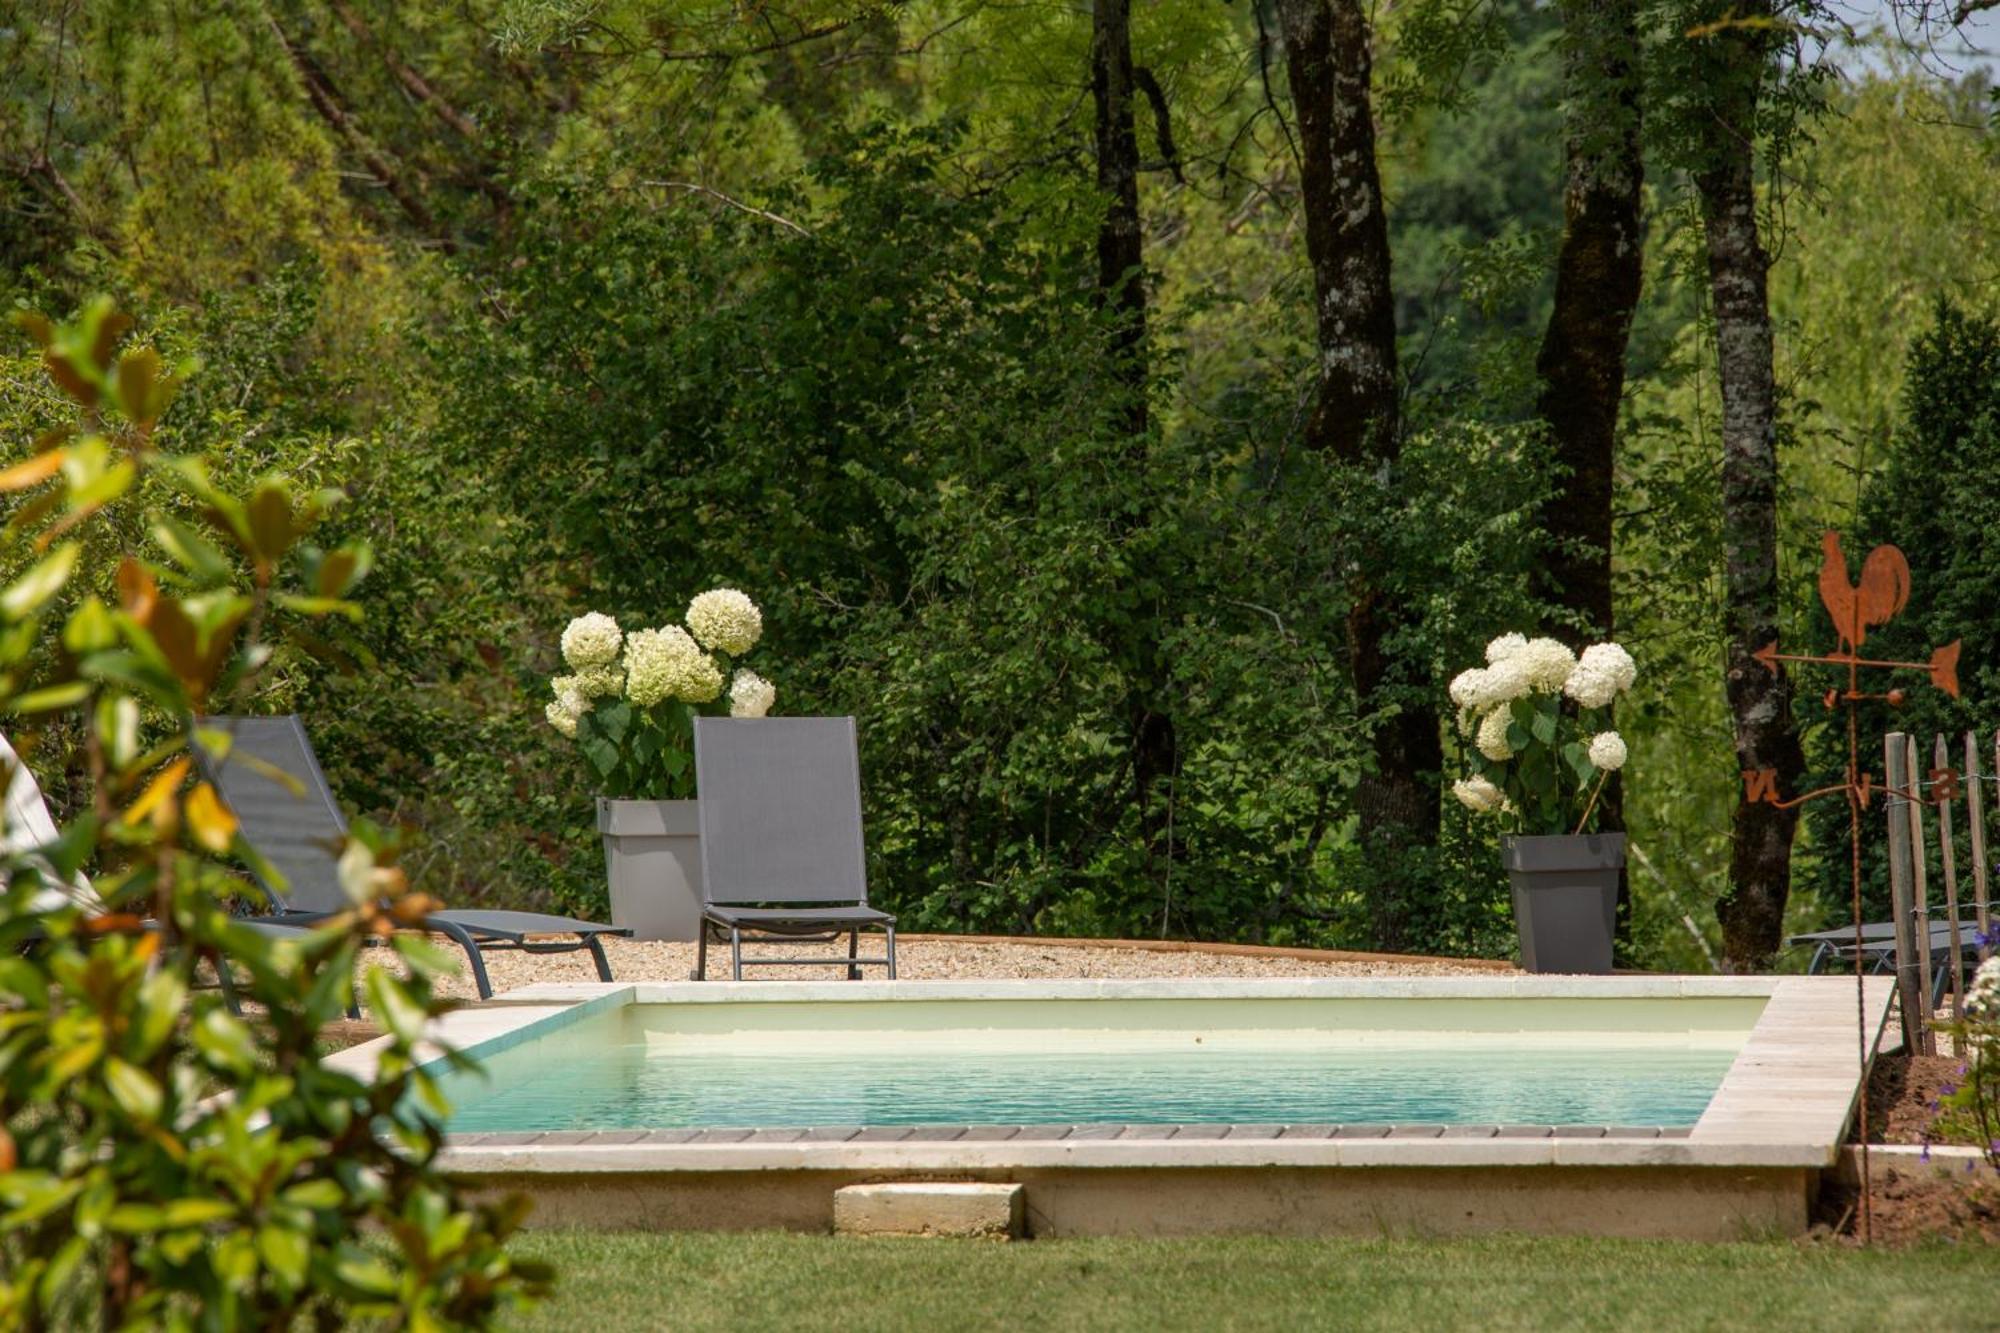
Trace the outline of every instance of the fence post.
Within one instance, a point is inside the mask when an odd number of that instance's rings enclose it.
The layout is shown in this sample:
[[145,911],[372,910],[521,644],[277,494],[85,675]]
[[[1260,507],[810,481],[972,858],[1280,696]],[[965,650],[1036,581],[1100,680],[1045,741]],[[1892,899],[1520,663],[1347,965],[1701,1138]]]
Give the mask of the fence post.
[[[1955,1022],[1963,1019],[1963,988],[1962,945],[1955,849],[1953,804],[1949,794],[1951,788],[1947,784],[1939,793],[1938,811],[1940,852],[1948,917],[1948,939],[1951,955],[1948,963],[1951,988],[1952,1015]],[[1933,770],[1948,775],[1952,768],[1949,748],[1943,734],[1937,734],[1934,739]],[[1942,779],[1949,784],[1950,777]]]
[[[1885,803],[1888,831],[1892,921],[1895,946],[1895,971],[1905,1053],[1925,1053],[1927,1001],[1921,994],[1913,932],[1911,825],[1905,809],[1911,789],[1910,750],[1904,733],[1890,733],[1885,740],[1886,783]],[[1854,962],[1857,971],[1864,968],[1866,960],[1858,955]]]
[[[1978,956],[1982,962],[1993,955],[1985,837],[1984,804],[1976,734],[1968,730],[1964,739],[1966,759],[1969,808],[1968,817],[1971,828],[1971,853],[1974,873],[1975,917],[1981,939]],[[2000,758],[2000,732],[1996,732],[1996,758]]]
[[1905,807],[1910,829],[1914,943],[1922,989],[1925,1054],[1935,1054],[1929,1030],[1932,1016],[1932,997],[1935,993],[1936,967],[1928,899],[1928,852],[1924,829],[1924,812],[1927,805],[1924,774],[1917,738],[1912,734],[1906,738],[1910,798]]

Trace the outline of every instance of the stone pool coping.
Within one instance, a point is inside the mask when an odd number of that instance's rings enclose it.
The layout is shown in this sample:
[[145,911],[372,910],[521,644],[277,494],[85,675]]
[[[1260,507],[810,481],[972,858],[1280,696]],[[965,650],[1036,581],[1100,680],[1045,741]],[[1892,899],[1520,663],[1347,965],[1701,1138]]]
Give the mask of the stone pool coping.
[[[1766,998],[1767,1003],[1706,1111],[1689,1131],[1609,1126],[974,1126],[487,1133],[448,1136],[439,1163],[447,1171],[485,1176],[762,1171],[810,1171],[959,1173],[1032,1168],[1315,1167],[1676,1167],[1824,1169],[1834,1164],[1859,1091],[1856,987],[1847,977],[1522,976],[1405,978],[1161,979],[893,982],[644,982],[534,985],[445,1016],[431,1027],[426,1058],[440,1058],[446,1046],[493,1053],[524,1038],[546,1019],[560,1026],[627,1003],[815,1002],[1061,999],[1563,999]],[[1894,989],[1890,978],[1869,978],[1864,1001],[1871,1047],[1879,1037]],[[378,1040],[337,1054],[330,1062],[364,1079],[373,1073]]]

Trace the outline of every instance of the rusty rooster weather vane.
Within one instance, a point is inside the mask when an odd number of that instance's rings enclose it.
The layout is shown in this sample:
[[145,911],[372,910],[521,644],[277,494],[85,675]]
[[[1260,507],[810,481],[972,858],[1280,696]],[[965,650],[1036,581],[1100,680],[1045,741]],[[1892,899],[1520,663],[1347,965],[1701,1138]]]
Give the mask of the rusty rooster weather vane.
[[[1846,709],[1849,754],[1843,782],[1787,798],[1780,796],[1775,769],[1744,769],[1745,800],[1787,810],[1824,796],[1844,795],[1849,803],[1852,920],[1862,1068],[1866,1071],[1870,1047],[1862,964],[1865,951],[1861,891],[1861,813],[1877,790],[1911,801],[1925,801],[1921,791],[1895,791],[1880,785],[1859,764],[1857,704],[1876,700],[1898,708],[1906,699],[1906,690],[1895,685],[1878,693],[1861,690],[1862,669],[1927,673],[1931,685],[1955,699],[1960,693],[1957,674],[1961,640],[1933,650],[1928,662],[1871,659],[1860,655],[1869,630],[1886,625],[1908,605],[1912,579],[1905,555],[1894,545],[1878,545],[1864,557],[1859,584],[1853,583],[1839,533],[1829,529],[1822,537],[1823,559],[1818,579],[1820,597],[1834,624],[1839,647],[1825,655],[1780,654],[1775,638],[1752,656],[1776,676],[1783,662],[1845,669],[1846,685],[1828,688],[1822,697],[1827,710]],[[1871,1186],[1868,1157],[1869,1119],[1867,1080],[1862,1079],[1859,1104],[1862,1185],[1860,1207],[1864,1243],[1872,1238]],[[1947,768],[1931,770],[1928,774],[1937,801],[1956,799],[1959,774]]]

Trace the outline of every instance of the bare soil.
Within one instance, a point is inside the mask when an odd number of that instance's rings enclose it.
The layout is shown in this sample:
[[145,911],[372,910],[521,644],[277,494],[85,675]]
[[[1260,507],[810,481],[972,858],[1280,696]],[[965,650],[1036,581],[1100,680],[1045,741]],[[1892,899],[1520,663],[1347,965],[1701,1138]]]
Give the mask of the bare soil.
[[[1869,1092],[1870,1113],[1869,1138],[1870,1143],[1918,1144],[1926,1141],[1926,1132],[1934,1130],[1938,1099],[1944,1086],[1955,1083],[1962,1073],[1963,1064],[1951,1056],[1907,1056],[1900,1053],[1878,1056],[1871,1072]],[[1932,1138],[1932,1142],[1951,1142],[1945,1138]]]

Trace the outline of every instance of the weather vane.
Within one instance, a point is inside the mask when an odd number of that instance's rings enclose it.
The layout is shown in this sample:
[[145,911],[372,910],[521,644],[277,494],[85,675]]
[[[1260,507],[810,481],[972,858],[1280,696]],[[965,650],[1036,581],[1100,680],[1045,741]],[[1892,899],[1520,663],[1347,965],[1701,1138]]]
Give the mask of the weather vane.
[[[1908,603],[1911,581],[1907,559],[1895,545],[1878,545],[1864,558],[1859,585],[1852,582],[1839,533],[1829,530],[1822,536],[1823,560],[1818,579],[1820,597],[1832,620],[1838,640],[1837,651],[1823,655],[1781,654],[1775,639],[1752,655],[1776,676],[1782,662],[1845,668],[1846,685],[1828,688],[1822,698],[1827,710],[1846,709],[1848,756],[1843,782],[1788,798],[1780,797],[1775,769],[1743,770],[1746,801],[1788,809],[1827,795],[1845,795],[1850,809],[1851,898],[1862,1071],[1858,1116],[1862,1177],[1861,1212],[1864,1243],[1872,1239],[1871,1183],[1869,1173],[1868,1030],[1862,962],[1865,952],[1861,887],[1861,814],[1877,789],[1910,801],[1925,801],[1920,791],[1894,791],[1877,783],[1859,764],[1857,704],[1876,700],[1898,708],[1906,699],[1906,690],[1893,686],[1878,693],[1861,690],[1862,669],[1927,673],[1931,685],[1955,699],[1960,695],[1957,674],[1961,640],[1934,650],[1927,662],[1870,659],[1860,655],[1869,630],[1888,624]],[[1958,774],[1950,769],[1932,769],[1928,775],[1939,800],[1954,799],[1958,790]]]

